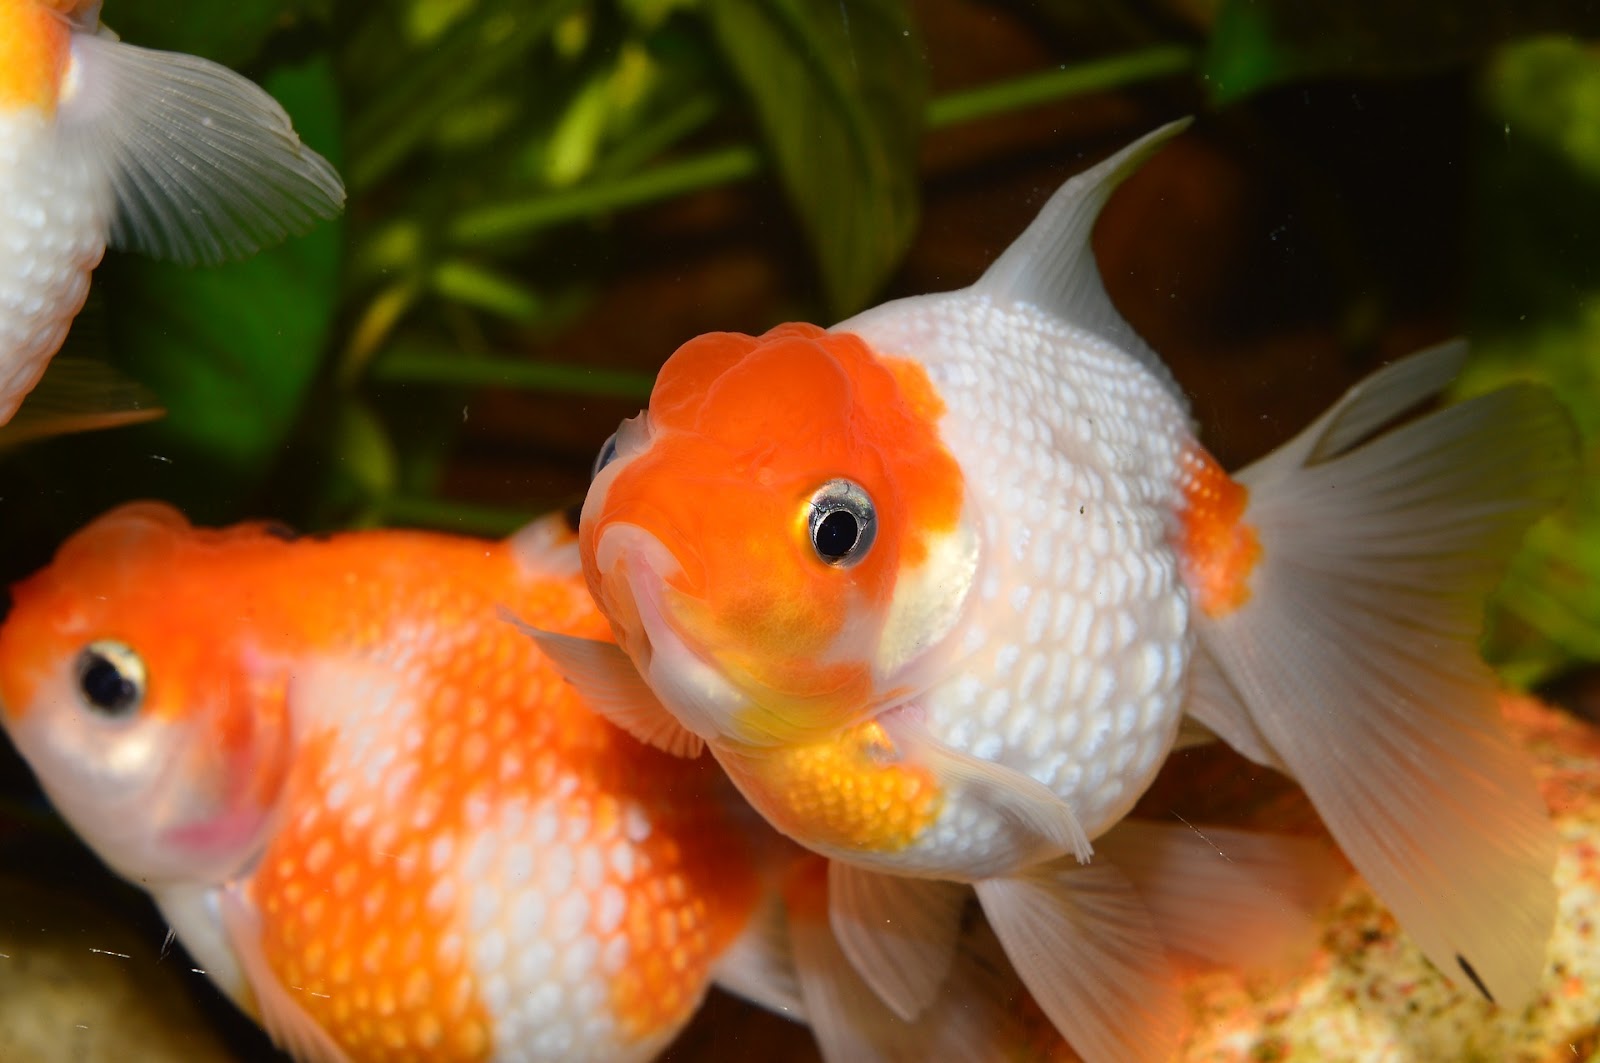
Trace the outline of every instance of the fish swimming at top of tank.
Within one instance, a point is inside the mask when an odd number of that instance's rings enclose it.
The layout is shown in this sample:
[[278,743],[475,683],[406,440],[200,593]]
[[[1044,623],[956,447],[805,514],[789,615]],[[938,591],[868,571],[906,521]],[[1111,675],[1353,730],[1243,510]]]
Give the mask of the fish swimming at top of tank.
[[1463,346],[1449,343],[1388,366],[1355,388],[1298,437],[1241,473],[1227,474],[1201,445],[1175,380],[1107,298],[1089,242],[1096,216],[1116,185],[1184,123],[1172,123],[1066,182],[1025,232],[968,289],[891,301],[829,328],[784,324],[759,337],[712,333],[684,343],[662,366],[646,411],[624,423],[602,452],[580,519],[584,570],[617,645],[540,636],[602,711],[648,741],[685,754],[707,745],[754,806],[783,832],[834,860],[833,920],[865,976],[913,1015],[929,988],[900,986],[870,936],[887,911],[941,911],[924,898],[969,881],[1030,989],[1070,1041],[1092,1059],[1164,1058],[1175,1036],[1160,1021],[1129,1021],[1128,1000],[1157,999],[1155,968],[1106,963],[1098,978],[1127,996],[1117,1010],[1096,1004],[1072,978],[1072,942],[1099,941],[1113,958],[1139,921],[1132,903],[1084,904],[1061,861],[1086,860],[1149,784],[1189,715],[1256,761],[1284,770],[1304,786],[1338,842],[1438,968],[1514,1008],[1535,990],[1554,916],[1554,839],[1527,765],[1503,734],[1495,712],[1495,682],[1475,652],[1484,600],[1526,527],[1563,494],[1572,464],[1572,429],[1547,391],[1520,385],[1397,423],[1439,394],[1461,365]]
[[9,420],[62,344],[89,291],[90,275],[109,243],[188,264],[210,264],[248,255],[336,214],[345,200],[342,182],[328,161],[301,143],[281,105],[253,83],[219,64],[190,55],[146,49],[123,42],[100,22],[99,0],[0,0],[0,425]]

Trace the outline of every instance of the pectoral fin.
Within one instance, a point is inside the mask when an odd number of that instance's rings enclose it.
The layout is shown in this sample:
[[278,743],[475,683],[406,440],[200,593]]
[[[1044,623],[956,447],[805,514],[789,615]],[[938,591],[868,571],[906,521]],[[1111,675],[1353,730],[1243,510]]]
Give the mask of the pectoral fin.
[[343,184],[331,165],[301,142],[282,107],[260,87],[223,66],[194,56],[139,48],[103,35],[75,34],[71,43],[74,73],[62,95],[59,113],[66,147],[81,163],[106,168],[117,201],[112,243],[186,264],[212,264],[245,256],[309,228],[318,220],[336,215],[344,202]]
[[0,427],[0,450],[45,438],[136,424],[160,418],[165,412],[158,398],[146,388],[104,362],[89,358],[57,356],[10,420]]
[[960,789],[972,799],[986,804],[1018,829],[1017,862],[1035,862],[1045,858],[1038,853],[1039,848],[1053,850],[1052,855],[1069,852],[1081,862],[1088,860],[1093,850],[1088,838],[1072,809],[1044,784],[1019,771],[951,748],[904,715],[888,714],[879,721],[905,757],[933,771],[945,789]]
[[622,649],[615,644],[545,631],[526,624],[502,607],[500,615],[533,639],[595,712],[640,741],[680,757],[696,757],[704,748],[704,739],[683,727],[656,697]]
[[223,888],[221,910],[223,926],[255,1001],[258,1020],[277,1046],[289,1054],[299,1063],[350,1063],[350,1059],[339,1045],[304,1009],[269,966],[262,947],[260,919],[253,904],[243,895],[243,885],[234,882]]

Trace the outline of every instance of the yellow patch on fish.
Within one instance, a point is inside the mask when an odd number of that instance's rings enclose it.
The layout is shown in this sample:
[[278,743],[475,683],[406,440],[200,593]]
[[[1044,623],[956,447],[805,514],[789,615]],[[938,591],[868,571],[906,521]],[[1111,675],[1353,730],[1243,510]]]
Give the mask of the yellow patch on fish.
[[48,116],[54,114],[59,86],[68,61],[70,26],[61,15],[34,0],[0,0],[0,64],[0,112],[37,108]]
[[907,849],[938,816],[945,800],[935,775],[929,769],[897,759],[896,746],[880,724],[868,721],[843,732],[835,741],[767,749],[749,753],[724,751],[723,763],[737,774],[741,786],[780,831],[804,828],[809,845],[887,853]]

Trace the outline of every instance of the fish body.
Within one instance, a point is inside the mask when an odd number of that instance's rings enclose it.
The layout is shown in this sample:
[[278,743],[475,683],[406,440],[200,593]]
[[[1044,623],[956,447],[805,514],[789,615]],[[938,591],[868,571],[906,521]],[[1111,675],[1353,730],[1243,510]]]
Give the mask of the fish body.
[[107,514],[66,543],[51,566],[18,586],[0,638],[0,685],[5,727],[58,808],[108,865],[152,894],[200,965],[298,1058],[309,1060],[649,1059],[690,1017],[714,976],[739,986],[726,969],[799,854],[754,818],[709,760],[685,761],[642,745],[590,712],[532,644],[496,613],[501,603],[570,633],[605,634],[579,574],[573,537],[553,518],[506,543],[381,530],[289,542],[263,524],[202,531],[165,506],[138,503]]
[[121,42],[99,20],[100,4],[65,0],[0,0],[0,252],[0,425],[9,420],[61,345],[88,292],[91,274],[109,242],[187,263],[215,263],[254,252],[337,212],[343,201],[343,185],[327,161],[301,144],[282,108],[259,88],[226,68],[192,56],[148,50]]
[[[585,575],[622,651],[543,640],[610,717],[667,749],[710,748],[754,806],[785,834],[832,858],[832,920],[866,979],[910,1014],[926,1003],[926,989],[899,992],[868,927],[955,882],[971,882],[1024,981],[1065,1036],[1089,1058],[1162,1058],[1173,1043],[1162,963],[1106,965],[1100,980],[1129,995],[1113,1009],[1072,978],[1090,958],[1064,956],[1082,938],[1126,958],[1150,930],[1139,888],[1070,872],[1074,861],[1102,867],[1096,844],[1145,790],[1189,715],[1259,762],[1287,771],[1305,786],[1338,841],[1440,968],[1512,1006],[1533,992],[1554,913],[1554,840],[1527,765],[1498,727],[1492,679],[1475,654],[1483,600],[1524,528],[1561,495],[1571,463],[1571,430],[1557,403],[1536,388],[1514,388],[1384,430],[1441,391],[1461,363],[1459,344],[1426,351],[1375,374],[1287,446],[1233,477],[1204,451],[1171,375],[1107,299],[1088,239],[1110,190],[1180,124],[1175,123],[1070,181],[973,287],[894,301],[828,329],[786,324],[758,338],[718,333],[688,342],[663,365],[646,412],[624,424],[603,454],[581,516]],[[648,696],[618,697],[630,668]]]

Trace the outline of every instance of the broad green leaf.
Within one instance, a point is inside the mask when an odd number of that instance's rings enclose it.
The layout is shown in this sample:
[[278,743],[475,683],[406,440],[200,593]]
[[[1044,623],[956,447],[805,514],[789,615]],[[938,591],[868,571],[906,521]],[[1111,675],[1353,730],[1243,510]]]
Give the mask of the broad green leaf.
[[267,37],[275,31],[292,25],[316,6],[306,0],[191,0],[181,4],[170,0],[118,0],[102,15],[125,40],[145,47],[196,54],[235,68],[253,59]]
[[1559,0],[1485,0],[1467,5],[1454,0],[1342,0],[1320,3],[1297,0],[1222,0],[1202,72],[1214,101],[1221,104],[1283,82],[1332,77],[1379,77],[1422,73],[1478,56],[1516,35],[1551,30],[1590,32],[1600,29],[1600,9]]
[[[322,222],[310,234],[246,260],[213,269],[188,269],[134,255],[114,256],[95,279],[105,287],[116,361],[158,394],[170,412],[168,418],[150,429],[152,436],[179,453],[203,454],[210,466],[249,479],[263,472],[293,425],[306,387],[317,369],[333,315],[338,289],[341,222]],[[304,140],[326,154],[334,153],[337,104],[330,64],[321,59],[301,68],[280,68],[264,84],[290,111]]]
[[1485,112],[1477,168],[1473,318],[1474,359],[1459,386],[1464,393],[1479,393],[1517,378],[1546,381],[1569,408],[1585,441],[1584,467],[1567,506],[1533,530],[1505,585],[1490,650],[1515,681],[1534,681],[1575,658],[1600,660],[1600,254],[1600,86],[1600,55],[1592,45],[1545,37],[1505,47],[1485,68],[1481,90]]
[[723,54],[749,94],[787,192],[798,211],[820,265],[831,311],[842,316],[865,305],[886,279],[910,243],[917,217],[916,151],[928,93],[926,63],[907,6],[900,0],[841,0],[837,3],[811,3],[806,0],[710,0],[707,8]]

